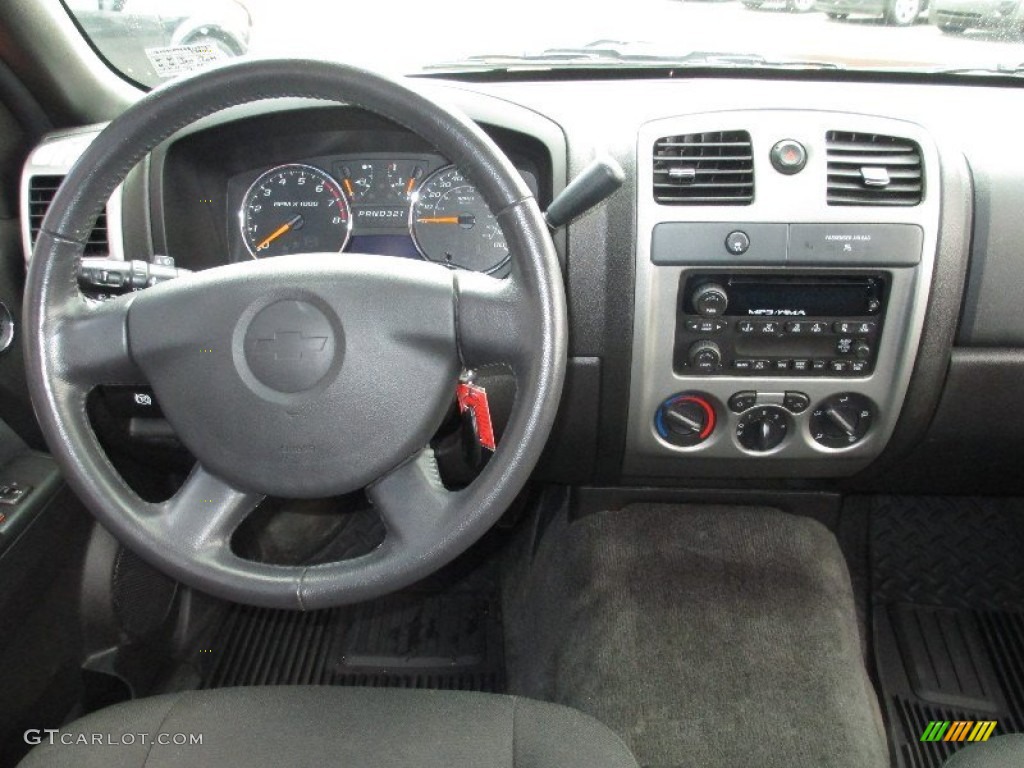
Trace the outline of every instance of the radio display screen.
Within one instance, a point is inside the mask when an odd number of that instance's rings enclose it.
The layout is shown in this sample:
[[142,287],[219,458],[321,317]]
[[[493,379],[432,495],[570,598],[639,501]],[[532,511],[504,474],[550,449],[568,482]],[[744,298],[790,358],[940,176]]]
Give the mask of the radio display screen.
[[772,317],[861,317],[879,314],[883,305],[885,281],[881,276],[859,277],[814,277],[702,275],[689,277],[687,288],[680,292],[684,314],[690,315],[697,314],[691,302],[694,291],[701,283],[711,282],[726,286],[728,303],[724,314],[728,316]]

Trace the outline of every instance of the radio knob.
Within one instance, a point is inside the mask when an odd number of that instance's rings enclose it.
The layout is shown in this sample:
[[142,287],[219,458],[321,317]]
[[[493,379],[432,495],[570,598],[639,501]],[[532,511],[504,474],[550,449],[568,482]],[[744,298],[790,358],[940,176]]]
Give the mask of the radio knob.
[[691,345],[689,352],[689,359],[690,365],[699,371],[704,372],[714,371],[720,367],[722,360],[721,350],[717,344],[709,340],[700,340]]
[[696,290],[692,298],[692,303],[697,313],[704,316],[719,316],[725,313],[728,303],[728,298],[725,288],[717,284],[704,284]]
[[864,340],[859,340],[852,346],[852,351],[855,357],[861,360],[866,360],[870,358],[872,350],[870,344]]

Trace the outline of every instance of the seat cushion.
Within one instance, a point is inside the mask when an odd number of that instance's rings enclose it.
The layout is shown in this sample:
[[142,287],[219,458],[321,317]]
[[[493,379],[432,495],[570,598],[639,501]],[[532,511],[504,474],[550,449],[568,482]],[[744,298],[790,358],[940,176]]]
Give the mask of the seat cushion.
[[1015,768],[1024,765],[1024,734],[1010,734],[995,737],[986,742],[967,745],[958,751],[944,764],[944,768]]
[[572,709],[516,697],[460,692],[303,686],[297,687],[234,688],[166,695],[116,705],[81,718],[39,745],[20,763],[21,768],[320,768],[461,768],[505,767],[526,768],[638,768],[633,756],[617,736],[589,716]]

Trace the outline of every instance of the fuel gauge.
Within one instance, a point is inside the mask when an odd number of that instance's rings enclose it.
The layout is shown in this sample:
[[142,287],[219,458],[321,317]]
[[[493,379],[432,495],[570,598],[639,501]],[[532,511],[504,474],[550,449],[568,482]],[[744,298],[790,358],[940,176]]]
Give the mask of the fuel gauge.
[[412,194],[417,187],[424,174],[423,165],[416,161],[392,161],[387,166],[387,181],[393,195],[402,202],[409,202]]
[[364,199],[369,194],[373,187],[374,175],[374,164],[369,162],[341,165],[341,183],[350,200],[355,201]]

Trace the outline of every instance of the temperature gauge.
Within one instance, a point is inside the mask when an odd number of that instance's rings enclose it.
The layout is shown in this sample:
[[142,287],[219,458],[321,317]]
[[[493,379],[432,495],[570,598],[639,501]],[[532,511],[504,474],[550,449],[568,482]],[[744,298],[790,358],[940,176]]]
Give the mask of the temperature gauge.
[[415,161],[397,161],[388,163],[387,170],[387,182],[394,196],[402,202],[407,202],[411,199],[411,195],[415,191],[424,175],[423,165]]

